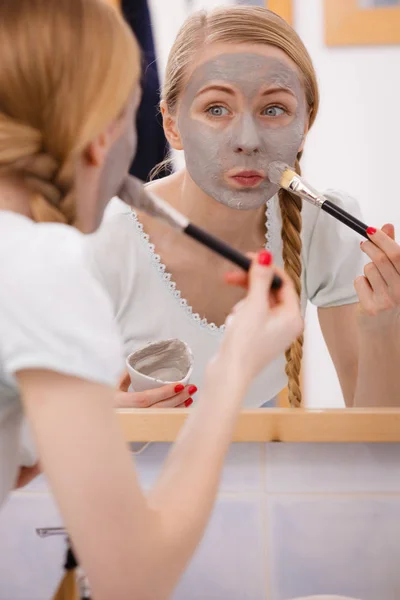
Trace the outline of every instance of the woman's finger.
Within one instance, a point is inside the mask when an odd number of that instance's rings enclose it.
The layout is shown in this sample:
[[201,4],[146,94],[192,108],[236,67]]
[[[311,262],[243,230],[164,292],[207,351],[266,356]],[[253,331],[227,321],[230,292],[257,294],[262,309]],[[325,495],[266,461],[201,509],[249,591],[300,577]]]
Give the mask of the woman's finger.
[[382,230],[377,230],[373,228],[369,228],[368,232],[369,238],[372,242],[384,252],[391,262],[398,273],[400,274],[400,245]]
[[246,299],[243,299],[241,300],[233,306],[231,313],[233,315],[235,314],[245,305]]
[[271,267],[273,258],[271,253],[265,250],[259,253],[257,258],[253,260],[252,266],[249,273],[249,287],[248,298],[253,301],[259,301],[261,300],[264,305],[269,305],[269,293],[274,275],[274,271]]
[[246,305],[247,300],[245,297],[244,299],[240,301],[236,304],[233,307],[230,313],[227,317],[225,321],[225,327],[229,327],[234,319],[235,315],[239,312],[238,311]]
[[395,228],[393,224],[388,223],[388,224],[383,225],[382,230],[385,234],[393,240],[395,240]]
[[[272,256],[270,252],[266,250],[262,250],[258,255],[252,255],[253,263],[252,267],[249,273],[236,271],[225,273],[224,278],[225,282],[231,285],[241,287],[248,289],[251,284],[250,281],[250,274],[253,269],[254,271],[254,265],[258,263],[258,267],[264,267],[272,265]],[[262,273],[260,278],[260,282],[267,278],[272,280],[272,276],[266,274],[265,269],[261,269],[260,273]],[[255,283],[257,289],[257,282],[256,284]],[[265,286],[262,287],[265,289]]]
[[294,287],[294,285],[290,277],[284,270],[279,268],[275,268],[273,272],[280,277],[282,281],[282,286],[277,290],[271,290],[270,296],[271,298],[271,307],[275,307],[278,308],[281,304],[292,309],[298,310],[299,303],[299,299]]
[[168,406],[174,406],[185,401],[198,390],[193,384],[185,387],[181,384],[168,384],[158,388],[141,392],[133,392],[119,395],[124,397],[118,399],[119,407],[142,408],[150,408],[163,402],[168,401]]
[[370,314],[374,314],[375,308],[374,304],[373,291],[368,281],[364,276],[360,276],[355,280],[354,285],[360,304],[364,311]]
[[388,293],[388,287],[386,282],[376,265],[372,262],[365,265],[364,270],[364,275],[367,279],[369,283],[372,290],[376,295],[381,296]]
[[194,402],[192,398],[189,398],[186,402],[182,403],[175,408],[189,408],[193,403]]
[[131,381],[129,373],[126,371],[122,376],[120,380],[118,388],[120,391],[127,392],[131,384]]
[[400,276],[392,263],[386,254],[376,245],[369,241],[361,242],[361,249],[373,262],[387,285],[395,285],[397,282]]
[[224,280],[227,284],[240,287],[247,288],[248,286],[248,273],[247,273],[243,271],[241,272],[227,272],[224,276]]
[[193,404],[193,400],[194,399],[189,396],[187,396],[184,401],[181,400],[176,397],[156,404],[151,407],[152,409],[159,408],[187,408]]

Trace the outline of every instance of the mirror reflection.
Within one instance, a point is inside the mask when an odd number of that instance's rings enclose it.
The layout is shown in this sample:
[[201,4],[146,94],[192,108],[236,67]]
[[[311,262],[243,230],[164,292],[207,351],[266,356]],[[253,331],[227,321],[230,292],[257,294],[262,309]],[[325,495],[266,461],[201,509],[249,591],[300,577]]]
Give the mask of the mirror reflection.
[[[393,224],[368,230],[367,240],[334,218],[269,181],[268,168],[272,161],[284,161],[301,173],[303,151],[307,153],[311,127],[318,126],[320,98],[317,73],[305,45],[293,29],[267,12],[248,6],[237,20],[234,9],[221,8],[205,21],[200,12],[192,15],[175,37],[162,78],[160,105],[164,135],[171,150],[169,157],[150,172],[148,188],[195,223],[247,255],[268,248],[278,266],[284,268],[294,282],[304,317],[307,309],[318,316],[286,352],[267,367],[253,384],[243,406],[247,408],[280,406],[279,393],[292,407],[319,405],[306,400],[310,382],[322,379],[325,370],[331,375],[326,390],[329,397],[333,364],[335,396],[331,405],[360,406],[394,405],[400,402],[396,375],[399,308],[400,268]],[[132,392],[130,377],[126,374],[117,397],[117,406],[148,407],[179,407],[192,405],[208,362],[222,342],[227,315],[245,295],[243,275],[235,266],[196,242],[139,211],[131,211],[115,197],[100,230],[90,238],[87,248],[89,265],[112,297],[116,319],[123,336],[126,356],[148,344],[176,338],[189,346],[195,359],[189,384],[182,390],[179,381],[171,397],[171,380],[143,395]],[[321,187],[326,199],[362,221],[360,203],[350,193],[334,188],[327,190]],[[313,345],[319,346],[322,336],[326,346],[322,372]],[[175,159],[177,151],[184,155],[184,165]],[[310,351],[304,358],[304,338]],[[330,181],[335,179],[333,167],[329,171]]]

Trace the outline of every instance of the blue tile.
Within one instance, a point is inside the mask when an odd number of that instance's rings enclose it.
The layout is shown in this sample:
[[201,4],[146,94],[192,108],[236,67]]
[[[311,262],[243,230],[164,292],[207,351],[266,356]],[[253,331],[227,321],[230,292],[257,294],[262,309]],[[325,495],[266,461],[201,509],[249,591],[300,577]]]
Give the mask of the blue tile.
[[294,443],[274,444],[266,444],[266,465],[265,470],[267,491],[271,493],[349,493],[360,492],[369,493],[400,492],[400,444],[322,443]]
[[334,594],[370,600],[398,600],[400,596],[400,498],[391,496],[315,497],[294,496],[289,498],[277,496],[268,498],[269,546],[272,591],[269,600],[283,600],[316,594]]
[[220,498],[218,502],[204,538],[192,562],[173,596],[173,600],[266,600],[266,561],[263,537],[263,522],[260,498],[252,497]]
[[[254,443],[236,443],[231,446],[224,465],[220,487],[220,492],[231,492],[250,493],[263,491],[264,487],[264,465],[263,448],[262,444]],[[155,482],[170,449],[172,445],[165,443],[152,443],[139,454],[134,456],[135,463],[142,485],[147,489],[151,487]],[[140,449],[142,444],[136,444],[135,448]]]
[[61,519],[52,499],[49,495],[36,493],[32,494],[17,493],[12,495],[0,514],[0,600],[46,600],[51,598],[62,576],[65,551],[65,544],[63,538],[56,537],[41,539],[36,535],[35,528],[61,526]]

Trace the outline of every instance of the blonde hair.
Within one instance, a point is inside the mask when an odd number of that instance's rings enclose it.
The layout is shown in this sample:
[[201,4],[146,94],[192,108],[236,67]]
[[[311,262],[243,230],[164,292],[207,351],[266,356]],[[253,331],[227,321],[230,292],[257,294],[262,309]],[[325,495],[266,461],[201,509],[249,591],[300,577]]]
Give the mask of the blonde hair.
[[[195,13],[188,18],[180,30],[169,55],[162,95],[170,113],[175,113],[180,94],[186,84],[188,69],[200,48],[213,43],[225,43],[240,44],[247,43],[272,45],[284,51],[298,67],[302,80],[309,111],[309,127],[314,122],[318,107],[319,99],[317,80],[310,56],[298,35],[286,22],[274,13],[264,8],[247,6],[236,6],[217,9],[208,13],[202,11]],[[302,223],[301,216],[302,201],[283,190],[279,191],[279,199],[282,218],[282,231],[284,268],[293,281],[300,301],[301,293],[301,275],[302,271],[301,254],[302,245],[301,238]],[[288,393],[291,406],[301,406],[300,376],[303,342],[303,335],[286,351],[286,373],[288,377]],[[300,164],[301,152],[296,160],[296,169],[300,174]]]
[[116,9],[101,0],[3,0],[0,5],[0,176],[14,176],[25,183],[33,192],[31,211],[34,221],[52,221],[73,224],[75,219],[74,178],[73,158],[94,138],[119,116],[126,106],[140,74],[140,63],[138,47],[129,28]]

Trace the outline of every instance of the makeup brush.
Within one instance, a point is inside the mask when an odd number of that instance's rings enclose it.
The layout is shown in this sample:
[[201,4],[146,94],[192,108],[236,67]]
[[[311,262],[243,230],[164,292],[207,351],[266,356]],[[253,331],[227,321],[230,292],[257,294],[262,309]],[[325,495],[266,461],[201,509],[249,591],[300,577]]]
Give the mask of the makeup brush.
[[311,203],[329,214],[367,239],[369,239],[367,232],[368,226],[326,198],[309,184],[286,164],[281,162],[276,161],[271,163],[268,168],[267,174],[271,182]]
[[64,576],[52,600],[80,600],[80,592],[76,577],[77,562],[70,547],[67,551],[66,561],[64,566],[65,572]]
[[[210,249],[248,272],[251,265],[251,260],[247,257],[218,238],[213,236],[203,229],[191,223],[188,218],[164,201],[151,192],[145,189],[143,183],[138,179],[132,176],[128,176],[125,180],[119,192],[119,196],[124,202],[133,207],[142,210],[148,214],[164,221],[174,228],[182,232],[196,240]],[[282,280],[278,275],[274,275],[271,289],[278,290],[282,285]]]

